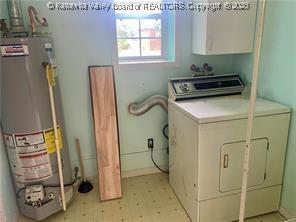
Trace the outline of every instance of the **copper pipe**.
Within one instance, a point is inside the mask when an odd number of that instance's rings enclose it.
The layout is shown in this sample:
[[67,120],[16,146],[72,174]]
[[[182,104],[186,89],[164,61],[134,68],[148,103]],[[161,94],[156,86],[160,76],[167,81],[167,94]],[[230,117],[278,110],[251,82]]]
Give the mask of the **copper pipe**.
[[36,33],[36,27],[35,23],[34,16],[32,8],[34,9],[31,5],[28,9],[28,13],[29,15],[30,21],[32,32],[32,33]]
[[45,18],[41,18],[41,20],[38,16],[38,13],[36,9],[32,6],[29,6],[28,8],[28,12],[30,20],[30,22],[32,30],[32,34],[35,35],[36,33],[36,21],[42,26],[48,26],[48,24]]

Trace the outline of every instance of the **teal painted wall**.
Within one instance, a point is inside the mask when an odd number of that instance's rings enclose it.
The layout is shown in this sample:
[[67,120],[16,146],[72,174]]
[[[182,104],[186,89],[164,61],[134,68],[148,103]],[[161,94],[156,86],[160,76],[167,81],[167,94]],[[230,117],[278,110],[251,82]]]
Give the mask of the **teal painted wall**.
[[[12,180],[8,163],[7,159],[7,155],[2,139],[2,135],[0,138],[0,221],[7,222],[12,222],[16,221],[16,218],[18,214],[18,209],[14,192]],[[0,3],[0,18],[6,18],[7,16],[6,4],[1,0]],[[0,67],[1,65],[1,59],[0,61]],[[1,43],[1,38],[0,40],[0,45]]]
[[[79,165],[74,144],[74,137],[80,138],[84,158],[86,165],[86,175],[91,176],[97,175],[96,164],[96,157],[91,109],[88,70],[88,65],[107,65],[112,64],[115,58],[114,47],[114,18],[112,13],[94,12],[49,11],[46,6],[47,1],[25,0],[22,4],[26,23],[28,23],[26,12],[27,6],[31,4],[37,8],[39,15],[47,18],[55,43],[55,48],[58,65],[58,71],[61,88],[67,135],[69,141],[72,165]],[[155,141],[155,156],[160,165],[167,165],[167,157],[166,150],[167,142],[161,134],[162,127],[167,121],[167,114],[157,106],[141,117],[135,117],[128,114],[127,109],[129,103],[142,100],[146,97],[156,93],[167,94],[167,77],[191,75],[189,66],[193,63],[201,65],[206,61],[213,65],[217,73],[232,72],[233,56],[214,56],[208,57],[192,55],[191,50],[191,16],[188,12],[179,15],[180,22],[178,41],[179,46],[178,55],[180,59],[178,67],[169,67],[151,68],[144,70],[137,69],[125,70],[119,68],[115,70],[115,80],[117,96],[119,121],[121,162],[123,171],[145,168],[153,166],[147,146],[147,138],[153,137]]]
[[7,222],[15,222],[18,215],[18,207],[16,202],[16,198],[14,193],[13,184],[9,167],[9,164],[8,164],[6,151],[1,136],[0,141],[0,179],[0,221]]
[[[54,37],[56,54],[59,67],[59,74],[68,140],[69,140],[72,165],[79,165],[74,144],[74,137],[80,137],[88,177],[97,175],[96,164],[96,157],[91,110],[88,73],[87,66],[92,65],[107,65],[113,63],[115,54],[113,49],[114,41],[110,37],[114,32],[114,19],[112,14],[96,12],[72,12],[50,11],[46,8],[46,1],[25,0],[23,4],[24,13],[26,18],[26,7],[32,3],[38,10],[40,15],[46,17],[50,25],[49,29]],[[167,121],[167,115],[158,106],[140,117],[135,117],[128,114],[127,107],[130,102],[141,100],[150,95],[157,93],[167,94],[167,77],[190,76],[189,66],[193,63],[200,65],[207,62],[214,66],[216,73],[225,73],[240,70],[246,80],[250,79],[252,55],[224,56],[199,56],[191,54],[191,14],[181,13],[178,19],[180,23],[178,32],[179,36],[177,43],[179,47],[178,53],[179,59],[177,67],[170,67],[154,68],[143,70],[124,70],[120,68],[115,70],[115,74],[119,120],[121,155],[122,170],[133,170],[152,166],[147,147],[147,138],[155,138],[156,158],[161,165],[167,165],[167,158],[165,148],[168,144],[161,134],[161,128]],[[295,89],[291,83],[295,81],[295,62],[292,61],[295,56],[295,30],[292,34],[293,22],[295,18],[293,11],[295,4],[291,1],[274,2],[268,2],[262,54],[263,54],[260,70],[260,79],[259,94],[269,99],[281,102],[293,107],[295,114],[295,96]],[[296,214],[296,197],[295,190],[296,180],[294,163],[296,159],[295,149],[296,143],[295,139],[296,125],[295,115],[293,115],[287,158],[282,205],[291,212]],[[1,193],[13,193],[7,184],[2,184],[2,178],[10,175],[2,146],[0,167],[4,169],[1,173]],[[7,212],[16,212],[12,198],[0,196],[5,201],[12,201],[8,208]],[[1,16],[6,13],[6,5],[0,0]],[[10,183],[8,179],[5,183]]]
[[[69,142],[72,166],[79,164],[74,143],[74,137],[79,137],[81,144],[87,176],[93,176],[97,175],[95,143],[94,141],[89,84],[88,65],[111,65],[115,59],[113,35],[114,37],[114,19],[112,13],[88,12],[72,12],[50,11],[46,8],[47,1],[31,1],[25,0],[22,4],[26,23],[28,23],[26,12],[27,6],[32,4],[37,8],[39,15],[47,18],[55,43],[55,50],[59,67],[58,72],[61,89],[67,134]],[[162,126],[167,123],[167,114],[159,107],[154,108],[141,117],[135,117],[128,114],[127,109],[129,103],[141,100],[155,93],[167,94],[167,77],[184,76],[190,75],[190,65],[194,63],[201,66],[205,61],[214,66],[217,73],[227,73],[232,71],[233,56],[214,56],[208,57],[192,55],[191,50],[191,15],[183,13],[179,15],[180,28],[178,55],[179,59],[177,67],[169,67],[151,68],[144,70],[134,69],[128,70],[119,68],[115,69],[115,79],[119,120],[121,163],[123,171],[134,170],[153,166],[147,146],[147,138],[153,137],[155,141],[155,159],[161,165],[168,165],[166,150],[167,142],[161,134]],[[5,11],[7,5],[3,4],[1,9]]]
[[[296,8],[296,1],[284,0],[286,1],[267,1],[266,16],[263,38],[260,67],[259,88],[258,90],[259,96],[290,106],[293,112],[292,115],[286,162],[282,201],[281,205],[287,210],[294,215],[296,215],[296,86],[296,30],[295,26],[296,16],[295,12]],[[234,62],[235,70],[240,70],[246,80],[249,82],[251,81],[252,55],[241,55],[235,57]]]

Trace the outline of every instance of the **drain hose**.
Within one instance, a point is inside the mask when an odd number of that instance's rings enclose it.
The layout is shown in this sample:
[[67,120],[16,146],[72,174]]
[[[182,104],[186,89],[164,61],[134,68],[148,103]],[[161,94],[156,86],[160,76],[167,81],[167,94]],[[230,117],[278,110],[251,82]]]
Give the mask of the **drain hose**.
[[166,96],[158,95],[154,95],[145,99],[143,102],[139,103],[133,103],[129,104],[128,109],[128,110],[130,114],[138,116],[143,114],[150,110],[153,107],[157,105],[161,106],[167,113],[168,111],[168,100]]
[[[129,104],[128,109],[128,110],[130,114],[138,116],[143,114],[150,110],[153,107],[157,105],[161,106],[167,113],[168,111],[168,98],[164,96],[160,95],[152,95],[144,100],[143,102],[139,103],[133,103]],[[151,150],[151,159],[154,165],[161,171],[165,173],[169,173],[168,171],[161,169],[155,161],[153,155],[153,147]],[[166,129],[168,126],[169,125],[165,125],[163,129],[163,134],[168,140],[168,136],[166,133]],[[167,152],[169,155],[169,149],[167,146]]]

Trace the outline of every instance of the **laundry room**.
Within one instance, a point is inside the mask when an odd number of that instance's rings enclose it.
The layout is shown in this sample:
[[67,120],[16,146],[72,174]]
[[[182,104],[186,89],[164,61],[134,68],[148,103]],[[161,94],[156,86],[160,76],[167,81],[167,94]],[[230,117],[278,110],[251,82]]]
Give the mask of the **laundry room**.
[[108,0],[102,1],[80,0],[0,0],[0,118],[1,122],[0,161],[0,222],[31,222],[35,221],[56,222],[66,221],[105,222],[137,221],[162,222],[296,222],[296,87],[296,25],[296,0],[203,0],[199,1],[149,0]]

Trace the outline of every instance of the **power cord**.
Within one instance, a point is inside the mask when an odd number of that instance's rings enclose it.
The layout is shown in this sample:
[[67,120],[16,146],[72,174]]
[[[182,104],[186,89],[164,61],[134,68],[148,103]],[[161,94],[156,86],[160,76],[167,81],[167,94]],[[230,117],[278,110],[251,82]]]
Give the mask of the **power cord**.
[[151,159],[155,166],[156,167],[161,171],[168,174],[169,172],[160,168],[156,163],[154,160],[153,155],[153,147],[151,150]]
[[[167,124],[163,127],[162,132],[164,137],[165,137],[168,141],[169,137],[166,131],[168,128],[168,124]],[[169,144],[167,147],[167,153],[169,156]]]
[[169,137],[166,131],[167,127],[168,129],[168,124],[167,124],[163,127],[162,131],[163,135],[166,139],[169,139]]
[[[162,172],[169,174],[169,171],[164,170],[159,167],[155,161],[153,155],[153,150],[155,149],[151,148],[151,159],[153,163],[155,166],[156,167]],[[167,127],[168,129],[168,124],[167,124],[163,127],[162,131],[163,135],[167,140],[169,138],[166,132]],[[169,147],[167,147],[167,154],[169,154]]]

